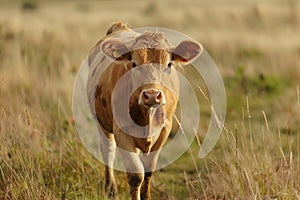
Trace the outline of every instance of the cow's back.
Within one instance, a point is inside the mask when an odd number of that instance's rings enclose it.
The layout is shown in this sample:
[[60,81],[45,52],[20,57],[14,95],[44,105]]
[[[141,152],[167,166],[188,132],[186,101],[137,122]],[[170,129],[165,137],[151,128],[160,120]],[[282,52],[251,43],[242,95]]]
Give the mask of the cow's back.
[[113,124],[113,119],[111,105],[111,98],[112,92],[118,80],[126,73],[127,69],[119,63],[115,62],[104,54],[101,49],[101,45],[103,41],[110,38],[114,38],[120,40],[129,46],[133,40],[137,37],[137,33],[127,28],[123,30],[111,33],[112,27],[108,31],[109,35],[99,41],[95,47],[91,50],[88,58],[89,68],[89,73],[87,87],[87,91],[89,102],[90,107],[94,116],[95,116],[102,127],[108,132],[112,132]]

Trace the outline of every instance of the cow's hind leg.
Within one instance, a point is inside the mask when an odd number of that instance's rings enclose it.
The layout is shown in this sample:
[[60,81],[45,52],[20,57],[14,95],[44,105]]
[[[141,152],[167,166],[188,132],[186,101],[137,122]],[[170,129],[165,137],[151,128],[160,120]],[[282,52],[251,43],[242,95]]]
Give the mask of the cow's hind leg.
[[116,145],[113,134],[111,133],[105,132],[105,136],[104,134],[101,134],[101,139],[100,143],[101,151],[103,157],[103,161],[105,164],[105,191],[108,196],[111,197],[117,198],[117,188],[113,171],[113,164],[114,162],[116,149]]

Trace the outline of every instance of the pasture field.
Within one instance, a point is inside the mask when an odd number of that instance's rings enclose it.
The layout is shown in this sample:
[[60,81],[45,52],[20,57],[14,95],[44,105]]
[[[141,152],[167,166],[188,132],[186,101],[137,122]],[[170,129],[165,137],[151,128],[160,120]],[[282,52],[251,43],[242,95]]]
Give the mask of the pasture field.
[[[189,35],[201,43],[217,64],[224,80],[227,96],[227,114],[224,131],[219,141],[211,153],[203,159],[198,158],[199,145],[197,139],[185,154],[173,164],[155,173],[152,185],[152,199],[266,199],[300,199],[300,2],[296,0],[248,0],[204,1],[190,0],[158,1],[118,0],[84,1],[0,0],[0,199],[104,199],[104,166],[89,154],[80,141],[72,120],[72,89],[77,70],[90,49],[105,33],[110,24],[115,21],[127,22],[130,27],[156,26],[170,28]],[[125,173],[116,172],[116,176],[120,199],[129,199],[129,194]],[[202,142],[210,115],[208,107],[204,102],[198,138]]]

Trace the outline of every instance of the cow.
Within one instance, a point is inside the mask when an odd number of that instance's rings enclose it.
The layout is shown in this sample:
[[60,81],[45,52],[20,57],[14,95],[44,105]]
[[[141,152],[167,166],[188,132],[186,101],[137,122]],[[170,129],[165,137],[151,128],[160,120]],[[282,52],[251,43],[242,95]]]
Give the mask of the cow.
[[[176,109],[178,101],[179,82],[176,67],[185,66],[198,57],[202,53],[202,48],[201,44],[191,41],[186,40],[180,42],[177,46],[173,47],[163,33],[159,32],[146,31],[143,33],[137,33],[123,23],[118,22],[111,25],[107,32],[107,35],[98,42],[91,50],[88,56],[89,71],[87,91],[90,107],[94,115],[101,130],[101,137],[100,146],[103,159],[105,165],[105,190],[108,196],[113,198],[117,198],[117,188],[113,171],[113,165],[115,157],[116,148],[120,149],[121,154],[126,172],[132,200],[147,199],[151,199],[150,192],[151,177],[156,168],[159,153],[166,141],[171,131],[173,123],[173,115]],[[145,128],[120,127],[120,122],[124,116],[129,116],[136,126]],[[121,84],[117,84],[121,79],[124,81]],[[133,90],[130,94],[126,94],[129,90]],[[99,70],[101,75],[99,78]],[[128,95],[128,103],[126,100]]]

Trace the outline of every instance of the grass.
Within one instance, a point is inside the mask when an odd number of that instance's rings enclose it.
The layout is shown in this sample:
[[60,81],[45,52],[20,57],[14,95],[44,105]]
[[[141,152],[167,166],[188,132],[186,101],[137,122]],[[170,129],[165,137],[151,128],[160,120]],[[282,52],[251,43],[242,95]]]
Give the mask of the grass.
[[[155,173],[152,188],[153,199],[300,199],[300,97],[299,93],[300,65],[300,25],[300,4],[296,1],[249,1],[237,2],[233,0],[217,2],[188,0],[183,2],[179,1],[156,1],[150,2],[132,1],[128,2],[118,1],[65,1],[1,1],[0,12],[0,199],[104,199],[103,172],[104,167],[86,151],[78,137],[72,121],[71,103],[72,87],[77,70],[88,51],[113,21],[127,21],[132,27],[159,26],[174,29],[187,34],[202,43],[218,65],[225,82],[228,105],[227,109],[226,128],[214,150],[205,159],[198,159],[199,144],[195,141],[187,152],[173,164]],[[125,175],[117,171],[116,176],[121,199],[128,199],[128,188]],[[209,109],[204,106],[198,140],[203,141],[209,118]],[[28,2],[31,8],[24,10],[24,5]]]

